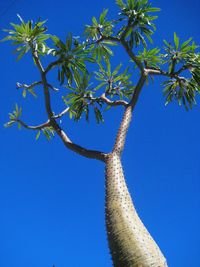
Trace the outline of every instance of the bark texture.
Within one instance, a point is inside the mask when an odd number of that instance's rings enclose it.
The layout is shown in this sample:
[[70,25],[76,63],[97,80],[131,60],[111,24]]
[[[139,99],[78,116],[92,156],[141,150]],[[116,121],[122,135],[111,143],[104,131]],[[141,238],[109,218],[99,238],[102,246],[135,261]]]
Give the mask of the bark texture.
[[106,223],[108,240],[114,267],[167,267],[166,259],[165,258],[138,216],[134,206],[125,181],[120,156],[114,152],[108,156],[106,163]]
[[[114,267],[167,267],[166,260],[159,248],[141,221],[136,211],[134,206],[126,184],[121,163],[121,154],[123,151],[126,139],[127,132],[129,128],[132,117],[133,108],[137,101],[139,95],[140,87],[139,85],[139,90],[134,94],[135,96],[131,102],[132,104],[126,107],[117,135],[113,150],[106,158],[106,223],[108,240]],[[144,81],[141,77],[139,84],[143,85]]]

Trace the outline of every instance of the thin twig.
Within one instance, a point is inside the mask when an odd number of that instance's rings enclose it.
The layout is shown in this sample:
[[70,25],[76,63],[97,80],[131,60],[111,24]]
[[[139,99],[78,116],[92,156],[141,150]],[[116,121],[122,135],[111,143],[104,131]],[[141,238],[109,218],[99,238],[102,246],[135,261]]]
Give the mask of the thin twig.
[[33,126],[27,125],[26,123],[19,119],[15,119],[16,122],[20,123],[20,125],[27,129],[34,130],[41,130],[45,128],[50,126],[50,122],[49,120],[46,122],[39,125]]
[[57,88],[56,88],[50,84],[48,82],[48,87],[54,91],[57,92],[60,90]]
[[18,82],[16,84],[17,89],[22,88],[27,89],[27,90],[31,89],[36,86],[42,84],[42,82],[40,81],[36,82],[35,82],[29,85],[25,84],[22,84]]
[[69,110],[70,109],[68,106],[67,108],[63,110],[63,111],[58,114],[53,116],[54,119],[56,119],[60,118],[66,114]]

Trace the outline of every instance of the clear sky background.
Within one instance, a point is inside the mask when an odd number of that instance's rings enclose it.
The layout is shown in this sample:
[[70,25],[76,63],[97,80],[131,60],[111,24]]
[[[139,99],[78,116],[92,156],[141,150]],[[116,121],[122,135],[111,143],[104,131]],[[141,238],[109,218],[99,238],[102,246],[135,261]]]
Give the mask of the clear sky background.
[[[50,143],[43,137],[36,141],[34,132],[24,130],[18,131],[16,127],[6,129],[2,126],[8,119],[7,114],[12,110],[16,102],[23,107],[23,119],[30,124],[42,122],[46,119],[42,95],[36,100],[29,96],[26,100],[22,99],[20,92],[15,89],[16,82],[29,83],[39,79],[29,56],[24,57],[20,62],[16,62],[16,56],[12,53],[13,47],[8,43],[1,43],[0,51],[1,63],[0,134],[0,267],[50,267],[54,264],[58,267],[112,267],[106,237],[104,219],[104,167],[102,163],[93,160],[85,159],[67,150],[56,136]],[[166,257],[170,267],[199,267],[200,235],[199,227],[200,223],[200,139],[200,97],[197,98],[198,105],[188,112],[174,104],[165,107],[159,79],[153,85],[144,88],[136,109],[123,157],[123,164],[128,185],[137,209],[143,221],[159,245]],[[90,17],[97,15],[107,6],[112,19],[118,13],[113,0],[102,1],[83,0],[69,1],[60,0],[54,1],[40,0],[28,1],[23,0],[11,1],[0,1],[0,28],[9,28],[9,22],[17,22],[16,14],[18,13],[26,20],[39,18],[48,19],[48,32],[64,38],[69,31],[78,36],[82,33],[85,24],[90,23]],[[163,39],[172,40],[174,30],[183,41],[192,36],[196,42],[200,44],[199,16],[200,0],[175,0],[173,1],[151,1],[154,5],[162,8],[157,21],[157,31],[154,36],[155,46],[161,45]],[[90,148],[108,151],[112,146],[122,112],[121,107],[107,113],[104,124],[98,126],[92,119],[90,125],[82,121],[78,124],[67,119],[63,123],[73,141]],[[113,61],[115,66],[122,61],[128,61],[121,51]],[[62,110],[62,106],[55,106],[55,110]]]

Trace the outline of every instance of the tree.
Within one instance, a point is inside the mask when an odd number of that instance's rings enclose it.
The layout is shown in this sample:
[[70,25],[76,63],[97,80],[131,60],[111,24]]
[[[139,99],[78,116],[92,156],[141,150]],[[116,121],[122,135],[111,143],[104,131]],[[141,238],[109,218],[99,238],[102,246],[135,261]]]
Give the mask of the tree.
[[[200,89],[200,62],[199,55],[196,51],[197,47],[194,42],[190,39],[181,44],[175,33],[173,44],[166,42],[163,55],[158,48],[148,48],[146,40],[152,41],[151,36],[155,30],[153,22],[156,18],[152,13],[160,10],[158,8],[154,8],[146,1],[136,1],[130,0],[125,3],[119,0],[117,2],[120,9],[119,17],[112,21],[107,20],[107,10],[104,10],[98,19],[92,17],[92,25],[87,25],[85,31],[86,39],[82,41],[69,34],[65,43],[55,36],[46,33],[45,22],[39,21],[35,23],[31,21],[24,22],[19,15],[20,24],[11,24],[13,28],[5,39],[13,41],[13,44],[18,45],[16,50],[19,54],[18,59],[27,53],[31,53],[34,62],[39,71],[40,80],[29,85],[17,83],[17,87],[23,89],[22,93],[25,98],[27,93],[35,94],[35,86],[42,86],[44,90],[45,104],[48,120],[36,126],[30,126],[20,119],[23,110],[16,105],[14,112],[10,114],[10,121],[6,124],[9,126],[15,123],[28,129],[37,130],[37,139],[42,131],[49,140],[56,132],[62,140],[66,147],[84,156],[102,161],[106,164],[106,217],[107,233],[114,266],[121,267],[144,266],[166,266],[165,258],[143,225],[136,212],[131,200],[124,178],[121,162],[121,155],[123,151],[127,132],[135,106],[144,84],[156,76],[162,76],[167,80],[163,82],[167,105],[170,101],[177,101],[179,105],[183,105],[186,109],[190,109],[195,103],[195,95]],[[67,114],[76,121],[84,117],[89,121],[89,113],[93,111],[98,123],[103,122],[102,109],[105,105],[107,109],[117,106],[123,106],[125,110],[113,149],[110,153],[106,153],[86,149],[72,142],[59,123],[59,119]],[[130,58],[131,66],[135,66],[139,78],[135,86],[131,80],[131,76],[128,68],[121,72],[121,64],[112,71],[111,64],[113,52],[110,47],[114,45],[122,46]],[[62,98],[68,107],[56,115],[51,104],[52,90],[57,92],[57,88],[50,84],[47,74],[58,69],[58,80],[61,86],[67,87],[68,93]],[[47,55],[51,62],[47,61]],[[48,64],[45,68],[43,63]]]

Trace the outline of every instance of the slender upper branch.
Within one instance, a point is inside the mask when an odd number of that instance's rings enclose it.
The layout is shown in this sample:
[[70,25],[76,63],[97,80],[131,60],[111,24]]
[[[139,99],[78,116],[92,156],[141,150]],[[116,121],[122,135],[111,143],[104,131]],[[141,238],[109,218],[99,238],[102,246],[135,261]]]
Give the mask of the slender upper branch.
[[128,23],[125,29],[122,33],[121,36],[121,40],[125,40],[126,36],[128,32],[131,28],[133,29],[137,24],[137,22],[133,22],[133,24],[130,19],[129,19]]
[[49,120],[49,125],[53,127],[57,134],[59,135],[66,147],[75,152],[81,155],[89,158],[101,160],[101,161],[105,162],[107,154],[106,154],[102,152],[93,150],[89,150],[78,145],[72,142],[65,132],[63,131],[56,121],[56,119],[61,117],[62,116],[67,113],[68,109],[68,108],[64,110],[64,111],[57,115],[55,115],[52,111],[51,103],[51,99],[49,91],[49,86],[46,77],[46,72],[43,67],[37,54],[37,51],[33,51],[33,56],[41,75],[43,87],[44,88],[45,106],[46,110]]
[[130,102],[129,101],[129,106],[131,106],[132,110],[134,109],[137,103],[138,99],[139,96],[145,82],[147,78],[147,74],[148,75],[146,71],[144,71],[141,76],[136,87],[135,88],[133,95]]
[[61,59],[58,59],[54,61],[49,64],[46,68],[44,72],[45,72],[46,75],[48,72],[59,64],[63,62],[62,61]]
[[35,61],[35,63],[37,66],[40,72],[40,73],[44,73],[44,69],[38,56],[37,49],[36,51],[35,47],[32,46],[34,45],[31,45],[32,55]]
[[124,113],[122,120],[120,124],[114,146],[112,152],[117,153],[119,155],[121,155],[122,151],[123,151],[127,134],[127,132],[129,128],[132,117],[132,110],[131,106],[127,106]]
[[129,21],[127,26],[123,33],[122,33],[121,37],[105,36],[100,32],[100,36],[102,36],[95,42],[98,43],[99,43],[105,40],[107,40],[117,42],[121,44],[122,45],[129,56],[136,64],[142,73],[144,71],[144,67],[142,63],[137,57],[132,50],[132,49],[129,48],[128,44],[125,39],[126,35],[130,28],[135,26],[137,24],[133,23],[133,24]]
[[144,67],[142,63],[141,62],[129,47],[126,41],[122,39],[121,42],[122,45],[129,56],[136,64],[140,70],[142,74],[143,70],[144,72]]
[[119,128],[113,149],[113,152],[119,154],[120,156],[124,148],[125,143],[128,130],[131,122],[132,116],[132,112],[134,109],[138,100],[139,96],[147,77],[147,73],[144,71],[141,76],[136,87],[135,88],[133,95],[128,105],[126,106],[124,114]]
[[95,42],[98,43],[99,43],[105,40],[117,42],[122,44],[122,45],[129,56],[136,64],[142,73],[144,71],[144,67],[140,60],[137,57],[129,47],[128,44],[125,39],[126,31],[128,31],[131,26],[132,25],[129,25],[124,32],[121,37],[121,38],[109,36],[103,36],[103,35]]

